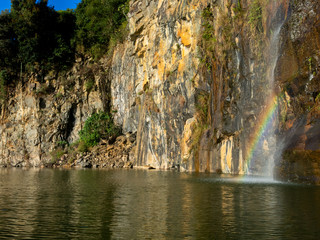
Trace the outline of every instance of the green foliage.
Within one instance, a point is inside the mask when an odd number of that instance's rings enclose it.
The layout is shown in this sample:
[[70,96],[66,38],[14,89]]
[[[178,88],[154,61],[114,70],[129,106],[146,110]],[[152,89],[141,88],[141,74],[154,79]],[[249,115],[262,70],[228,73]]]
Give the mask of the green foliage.
[[61,99],[63,96],[64,95],[60,92],[58,92],[55,96],[56,101],[57,99]]
[[14,67],[14,58],[16,57],[17,51],[17,45],[15,41],[12,40],[15,38],[12,21],[12,16],[9,11],[2,11],[0,15],[0,56],[1,54],[0,63],[0,67],[3,69],[13,69]]
[[80,138],[79,151],[84,151],[88,149],[90,147],[97,145],[101,139],[107,139],[114,138],[120,135],[121,131],[118,127],[114,125],[112,117],[107,113],[103,112],[98,112],[100,113],[95,113],[87,119],[84,125],[84,128],[79,132]]
[[[231,49],[235,48],[236,46],[234,39],[235,33],[235,21],[236,17],[233,18],[229,12],[221,8],[217,5],[213,5],[208,7],[203,10],[202,15],[203,22],[202,27],[202,32],[200,41],[199,52],[201,57],[201,61],[202,65],[206,71],[210,72],[216,63],[220,63],[220,65],[225,65],[226,61],[226,57]],[[243,14],[243,11],[239,0],[238,3],[235,8],[234,8],[238,17]],[[228,4],[229,8],[232,5]]]
[[70,144],[67,148],[66,151],[68,155],[68,163],[70,164],[74,162],[76,160],[78,152],[79,152],[78,148],[77,148],[79,144],[79,142],[75,142],[77,143]]
[[[60,62],[70,61],[71,56],[70,51],[70,41],[73,36],[75,25],[75,18],[72,12],[64,12],[58,13],[51,7],[47,6],[47,1],[43,0],[38,1],[26,0],[20,1],[14,0],[12,3],[12,7],[11,12],[13,20],[13,28],[16,35],[18,50],[17,58],[28,70],[35,71],[46,71],[56,65],[60,65]],[[38,63],[39,69],[32,69],[31,66],[34,66],[34,63]]]
[[0,71],[0,102],[2,106],[6,101],[7,97],[7,81],[8,77],[6,71],[4,70],[2,71]]
[[204,30],[203,28],[202,38],[207,41],[209,41],[211,40],[215,42],[216,40],[214,33],[213,24],[214,17],[212,12],[209,7],[203,10],[202,16],[204,20],[204,25],[203,23]]
[[76,24],[76,18],[74,12],[71,10],[64,11],[59,11],[58,13],[59,15],[57,21],[57,27],[58,31],[56,31],[55,35],[55,39],[56,45],[53,51],[52,55],[50,59],[55,67],[61,70],[66,70],[73,64],[74,60],[75,49],[71,42],[73,41],[76,27],[75,22]]
[[91,79],[87,79],[85,83],[85,86],[86,90],[88,93],[91,92],[91,91],[93,88],[95,84],[94,81],[94,79],[90,78]]
[[309,57],[308,59],[308,63],[309,73],[312,73],[312,57]]
[[214,26],[214,16],[212,11],[209,7],[205,9],[204,8],[202,15],[204,23],[201,25],[203,26],[202,31],[202,37],[201,42],[200,53],[202,57],[202,61],[209,71],[211,69],[211,65],[215,58],[215,47],[217,43],[217,40],[215,35]]
[[128,23],[127,21],[123,21],[121,25],[116,29],[114,33],[110,38],[108,46],[108,50],[107,54],[108,56],[112,56],[113,51],[115,47],[118,43],[122,43],[128,35],[128,29],[127,25]]
[[129,0],[82,0],[78,5],[77,10],[55,11],[52,7],[48,6],[48,0],[12,0],[11,10],[1,12],[0,17],[0,68],[7,71],[8,74],[17,78],[20,72],[25,73],[37,72],[41,77],[52,70],[65,71],[74,63],[74,59],[76,48],[83,53],[90,54],[96,59],[100,58],[104,53],[110,53],[116,44],[127,36],[127,27],[126,15],[129,10]]
[[199,146],[199,144],[203,135],[205,130],[208,128],[209,124],[209,117],[208,119],[209,111],[209,94],[205,92],[201,92],[203,93],[199,93],[196,97],[196,116],[197,122],[194,124],[192,133],[190,150],[194,150],[197,151]]
[[[202,32],[200,36],[200,44],[199,48],[200,60],[200,64],[202,71],[200,72],[205,78],[207,73],[212,73],[213,66],[219,57],[217,52],[221,47],[220,40],[217,39],[214,26],[216,21],[215,16],[213,13],[215,6],[211,7],[209,6],[203,10],[202,15],[203,22],[202,27]],[[208,129],[209,123],[209,93],[201,90],[195,95],[196,111],[195,115],[196,121],[192,127],[192,132],[190,146],[190,151],[197,155],[201,139],[206,129]],[[222,30],[222,37],[225,38],[224,34],[226,30],[229,30],[229,25],[225,24]],[[194,83],[194,78],[190,80]],[[226,44],[225,40],[223,44]]]
[[129,0],[84,0],[78,4],[76,11],[76,22],[78,27],[76,35],[76,40],[77,48],[83,52],[88,52],[96,58],[100,57],[107,52],[109,43],[111,38],[121,39],[123,34],[124,24],[126,27],[126,15],[129,9]]
[[254,0],[251,5],[249,10],[248,21],[251,26],[251,28],[256,30],[256,31],[261,33],[263,32],[262,17],[262,7],[261,0]]
[[63,140],[64,141],[59,141],[57,144],[59,145],[57,146],[64,147],[68,145],[68,142]]
[[95,84],[95,75],[92,69],[86,69],[85,73],[84,74],[85,81],[84,85],[87,92],[90,93],[93,88],[94,88]]
[[[270,0],[252,0],[252,1],[247,11],[246,18],[249,27],[248,30],[249,39],[251,47],[251,51],[255,56],[257,58],[261,60],[264,52],[266,36],[264,30],[264,26],[263,22],[265,22],[264,16],[266,16],[267,12],[266,13],[267,8],[266,7],[269,1]],[[271,33],[272,35],[272,31],[271,29]]]
[[243,11],[242,5],[240,0],[238,0],[236,5],[233,10],[235,12],[236,16],[240,15],[244,12]]
[[52,162],[53,164],[58,162],[65,153],[67,155],[68,163],[71,164],[76,160],[78,152],[85,152],[89,149],[81,149],[79,141],[70,144],[66,141],[58,141],[55,149],[50,153],[52,158],[51,164]]
[[60,147],[58,147],[58,148],[54,150],[50,153],[51,157],[52,163],[54,163],[58,162],[65,153],[65,151]]
[[196,107],[198,116],[198,119],[203,123],[207,123],[209,110],[209,97],[208,93],[207,93],[203,92],[205,93],[200,93],[197,97],[196,101],[197,101]]
[[78,143],[77,150],[79,152],[88,152],[89,150],[89,146],[85,143],[87,142],[81,141]]
[[12,0],[12,4],[11,11],[2,12],[0,15],[0,55],[1,55],[0,66],[6,69],[13,74],[19,72],[22,67],[24,72],[36,72],[44,74],[53,68],[60,70],[69,66],[73,63],[74,55],[74,50],[71,45],[71,40],[74,36],[75,24],[75,14],[71,11],[63,11],[57,12],[51,7],[47,6],[47,0]]

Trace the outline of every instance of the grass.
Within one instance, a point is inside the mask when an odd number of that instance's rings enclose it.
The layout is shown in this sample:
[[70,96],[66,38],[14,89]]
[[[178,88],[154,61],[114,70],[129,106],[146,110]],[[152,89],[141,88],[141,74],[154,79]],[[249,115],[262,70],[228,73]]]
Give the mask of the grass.
[[62,147],[58,147],[58,148],[54,150],[50,153],[51,157],[51,163],[54,164],[58,162],[65,153],[65,152]]
[[93,78],[90,78],[86,80],[85,84],[85,88],[88,93],[90,93],[93,89],[95,85],[95,83]]

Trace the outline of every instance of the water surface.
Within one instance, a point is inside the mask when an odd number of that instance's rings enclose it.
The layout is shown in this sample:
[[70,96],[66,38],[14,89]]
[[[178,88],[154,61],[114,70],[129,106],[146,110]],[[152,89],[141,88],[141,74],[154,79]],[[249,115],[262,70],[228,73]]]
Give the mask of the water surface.
[[314,186],[286,184],[273,182],[263,179],[250,178],[245,181],[238,177],[226,176],[219,177],[212,174],[198,174],[136,170],[65,170],[43,169],[0,169],[0,239],[8,238],[21,239],[205,239],[317,239],[320,235],[320,188]]

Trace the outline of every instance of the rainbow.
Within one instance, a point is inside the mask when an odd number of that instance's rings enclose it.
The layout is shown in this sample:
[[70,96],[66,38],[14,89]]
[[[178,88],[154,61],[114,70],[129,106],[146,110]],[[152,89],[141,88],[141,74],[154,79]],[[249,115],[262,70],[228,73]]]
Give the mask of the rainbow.
[[253,131],[249,139],[248,144],[246,148],[246,151],[244,161],[244,169],[246,173],[249,173],[249,169],[256,149],[265,132],[272,127],[273,121],[273,117],[277,109],[279,103],[278,102],[278,96],[274,94],[272,94],[268,100],[267,103],[266,107],[261,114],[257,120]]

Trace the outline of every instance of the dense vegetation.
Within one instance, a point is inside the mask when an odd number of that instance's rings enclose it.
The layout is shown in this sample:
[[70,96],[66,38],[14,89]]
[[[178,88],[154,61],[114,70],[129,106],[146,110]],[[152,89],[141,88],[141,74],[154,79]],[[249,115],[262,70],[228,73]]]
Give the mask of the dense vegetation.
[[90,53],[92,55],[96,58],[100,58],[102,54],[106,53],[113,43],[115,41],[123,40],[123,37],[127,23],[126,16],[129,10],[129,0],[82,0],[77,7],[75,12],[77,29],[75,38],[78,51]]
[[11,10],[3,12],[0,16],[1,27],[0,32],[0,49],[1,59],[0,66],[2,70],[6,70],[11,75],[18,72],[37,72],[41,73],[47,71],[52,68],[59,68],[71,63],[74,55],[73,47],[71,45],[71,39],[73,38],[75,30],[75,17],[73,12],[69,11],[56,12],[52,7],[47,6],[47,1],[24,0],[24,1],[13,0]]
[[62,70],[67,68],[72,65],[76,51],[83,54],[91,54],[96,58],[100,57],[107,52],[110,40],[117,38],[121,35],[119,29],[126,25],[126,14],[128,10],[128,0],[82,0],[75,10],[55,11],[53,7],[48,6],[48,0],[12,0],[11,10],[3,11],[0,15],[0,72],[5,71],[7,76],[12,76],[13,80],[20,73],[28,73],[35,72],[41,76],[53,69],[58,70]]
[[95,113],[87,119],[84,125],[84,128],[79,132],[80,138],[80,143],[79,150],[82,151],[87,151],[89,147],[93,147],[99,143],[101,139],[105,139],[112,140],[116,138],[116,137],[120,135],[121,131],[118,127],[114,125],[112,117],[107,113],[103,112],[98,112],[100,113]]

